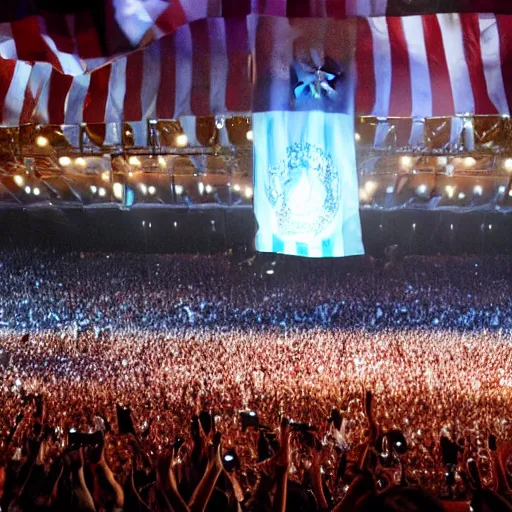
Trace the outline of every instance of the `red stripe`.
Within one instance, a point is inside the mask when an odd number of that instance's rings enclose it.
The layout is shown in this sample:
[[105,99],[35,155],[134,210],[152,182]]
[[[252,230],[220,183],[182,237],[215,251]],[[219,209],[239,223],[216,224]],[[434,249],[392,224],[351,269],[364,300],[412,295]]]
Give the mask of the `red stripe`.
[[142,87],[144,67],[144,60],[143,51],[138,51],[127,56],[126,73],[126,92],[124,100],[124,115],[126,121],[140,121],[142,118]]
[[357,114],[364,115],[371,115],[374,109],[376,98],[376,85],[374,64],[373,51],[373,43],[372,34],[369,23],[367,19],[359,19],[357,27],[356,62],[357,74],[357,83],[355,101],[355,109]]
[[327,16],[331,18],[342,19],[346,18],[346,0],[326,0]]
[[222,0],[222,17],[243,17],[251,14],[251,0]]
[[0,103],[1,121],[4,122],[6,118],[5,104],[5,100],[11,84],[14,74],[16,63],[16,61],[12,60],[8,60],[0,59]]
[[65,102],[73,81],[73,77],[62,74],[56,70],[52,70],[49,86],[48,111],[49,121],[50,124],[63,124],[65,117]]
[[193,115],[210,115],[210,66],[211,62],[210,57],[208,20],[201,20],[190,25],[193,47],[193,74],[191,98],[191,110]]
[[185,12],[181,5],[180,1],[176,0],[172,0],[169,6],[160,16],[156,21],[155,24],[158,28],[166,34],[171,34],[178,28],[190,22],[189,21]]
[[453,115],[455,110],[449,73],[444,46],[443,47],[442,34],[436,15],[422,16],[425,45],[431,83],[433,116],[440,116]]
[[481,36],[480,31],[478,14],[461,14],[460,17],[463,36],[464,51],[471,81],[475,105],[475,113],[478,115],[493,115],[498,113],[495,107],[489,97],[485,78],[480,41]]
[[109,88],[109,82],[111,70],[111,66],[105,66],[91,73],[91,78],[88,92],[86,96],[84,108],[84,122],[93,123],[105,123],[105,114]]
[[251,109],[251,82],[249,74],[248,59],[250,52],[246,19],[232,20],[225,21],[227,42],[228,60],[228,72],[226,96],[226,106],[228,111],[235,112],[243,112]]
[[56,46],[59,51],[71,54],[75,52],[75,45],[73,36],[70,31],[66,17],[61,15],[50,13],[46,13],[44,17],[48,36],[53,40]]
[[163,119],[172,119],[174,116],[176,89],[176,49],[174,35],[163,38],[160,42],[161,56],[161,74],[157,100],[157,108],[156,117]]
[[390,107],[389,116],[398,117],[410,116],[412,111],[412,101],[411,78],[409,58],[407,46],[401,18],[387,18],[388,29],[389,33],[391,52],[392,75],[391,88]]
[[512,34],[512,17],[508,16],[497,16],[498,30],[500,41],[500,46],[501,62],[503,81],[508,102],[509,107],[512,111],[512,39],[509,34]]
[[88,13],[75,17],[75,29],[74,27],[78,55],[83,59],[97,58],[103,56],[104,54],[98,33],[92,17]]

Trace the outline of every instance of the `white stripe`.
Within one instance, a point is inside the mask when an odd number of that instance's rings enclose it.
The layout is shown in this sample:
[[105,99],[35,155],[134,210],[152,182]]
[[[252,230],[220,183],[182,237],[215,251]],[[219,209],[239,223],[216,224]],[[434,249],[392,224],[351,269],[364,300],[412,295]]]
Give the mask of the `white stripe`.
[[226,35],[225,19],[220,18],[208,20],[209,37],[210,47],[210,105],[212,113],[226,113],[226,94],[228,75],[228,61]]
[[461,144],[462,140],[463,122],[462,118],[458,117],[451,117],[450,138],[450,144],[451,148],[457,150]]
[[409,57],[411,82],[412,104],[412,117],[432,117],[432,97],[431,82],[426,51],[425,40],[421,15],[401,18]]
[[438,14],[437,17],[441,31],[450,79],[455,110],[456,114],[474,113],[475,109],[474,98],[469,72],[468,65],[466,61],[464,49],[463,34],[459,14]]
[[510,112],[503,80],[501,65],[500,42],[498,28],[495,15],[491,14],[479,14],[479,21],[481,36],[481,48],[484,71],[487,87],[489,97],[500,114],[509,114]]
[[73,77],[73,81],[67,96],[64,109],[65,115],[65,124],[80,124],[83,120],[83,115],[85,99],[89,88],[90,80],[90,74],[84,75]]
[[77,55],[75,55],[59,51],[54,41],[47,33],[47,29],[46,24],[43,18],[39,16],[38,20],[41,35],[46,44],[57,58],[64,74],[73,76],[81,74],[85,71],[85,67],[80,61]]
[[185,25],[176,31],[175,38],[176,57],[175,61],[176,71],[176,100],[174,112],[174,116],[187,115],[191,114],[191,105],[190,105],[192,85],[192,71],[193,49],[191,32],[189,25]]
[[111,64],[111,71],[109,79],[109,88],[105,111],[105,122],[110,123],[123,122],[124,106],[124,102],[126,91],[126,82],[127,78],[126,73],[127,58],[121,58]]
[[32,66],[22,61],[16,61],[14,72],[5,100],[3,118],[3,124],[7,126],[15,126],[19,125],[21,112],[24,104],[25,93],[30,77]]
[[161,74],[161,61],[160,42],[155,42],[145,49],[143,55],[143,78],[141,95],[142,119],[148,119],[156,117],[156,107]]
[[391,50],[387,22],[386,18],[380,18],[368,19],[372,35],[375,80],[376,90],[376,100],[372,115],[379,117],[387,117],[389,114],[391,87],[392,68],[391,59]]
[[10,23],[4,23],[0,25],[0,57],[4,59],[8,59],[17,60],[17,50]]
[[32,97],[37,100],[35,109],[31,116],[31,120],[38,123],[43,124],[49,123],[48,103],[49,101],[49,91],[50,79],[52,71],[52,67],[50,63],[36,62],[33,67],[28,86]]

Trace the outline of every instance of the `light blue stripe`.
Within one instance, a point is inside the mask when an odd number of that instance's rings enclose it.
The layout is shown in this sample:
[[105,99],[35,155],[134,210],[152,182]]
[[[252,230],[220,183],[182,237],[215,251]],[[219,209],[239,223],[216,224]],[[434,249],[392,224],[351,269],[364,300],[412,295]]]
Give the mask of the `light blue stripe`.
[[309,252],[308,249],[308,245],[306,244],[297,242],[296,245],[297,251],[297,255],[300,256],[304,257],[308,257]]
[[284,251],[284,242],[278,237],[274,234],[273,233],[272,248],[272,252],[279,253],[283,253]]
[[328,239],[324,239],[322,242],[322,257],[332,257],[333,255],[333,240],[334,239],[330,238]]

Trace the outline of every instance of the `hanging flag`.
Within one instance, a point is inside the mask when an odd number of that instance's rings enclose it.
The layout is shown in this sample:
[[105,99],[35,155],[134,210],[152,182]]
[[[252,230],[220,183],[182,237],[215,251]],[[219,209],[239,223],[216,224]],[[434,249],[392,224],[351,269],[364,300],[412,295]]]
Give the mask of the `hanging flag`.
[[364,253],[360,226],[353,115],[355,23],[321,19],[311,20],[261,17],[256,20],[255,51],[257,76],[254,91],[253,118],[254,152],[254,205],[257,222],[256,249],[262,252],[272,252],[309,257],[340,257]]

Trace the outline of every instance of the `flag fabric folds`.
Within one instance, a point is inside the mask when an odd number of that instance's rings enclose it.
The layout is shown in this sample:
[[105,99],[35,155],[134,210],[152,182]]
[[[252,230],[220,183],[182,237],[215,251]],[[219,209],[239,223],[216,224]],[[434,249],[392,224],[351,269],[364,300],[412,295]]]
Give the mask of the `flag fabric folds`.
[[257,223],[256,247],[258,251],[309,257],[340,257],[364,253],[360,226],[354,134],[353,97],[354,78],[353,69],[353,53],[355,41],[355,24],[328,20],[302,20],[260,16],[256,24],[256,74],[253,107],[254,165],[254,206]]

